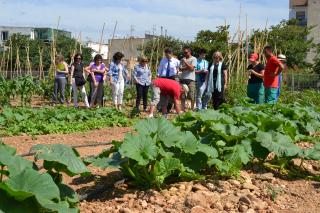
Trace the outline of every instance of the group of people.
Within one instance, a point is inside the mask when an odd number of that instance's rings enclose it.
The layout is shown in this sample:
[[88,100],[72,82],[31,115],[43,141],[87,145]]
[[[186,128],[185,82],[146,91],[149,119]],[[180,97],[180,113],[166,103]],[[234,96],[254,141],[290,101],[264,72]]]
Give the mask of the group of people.
[[256,53],[251,54],[249,60],[250,64],[248,68],[249,73],[249,77],[247,91],[247,96],[251,99],[253,103],[260,104],[267,103],[271,104],[275,104],[279,99],[282,80],[283,72],[286,68],[286,55],[281,54],[277,57],[273,54],[273,50],[271,46],[266,46],[263,52],[265,56],[266,60],[266,65],[264,66],[259,60],[259,55]]
[[[85,66],[83,62],[83,58],[81,54],[76,54],[74,57],[74,62],[71,66],[70,73],[68,64],[64,61],[64,57],[61,55],[56,56],[55,70],[56,68],[55,77],[53,99],[54,104],[58,102],[58,95],[60,95],[60,103],[65,103],[65,90],[67,82],[67,76],[70,75],[70,85],[72,85],[74,107],[78,107],[78,91],[81,91],[82,97],[86,107],[88,108],[103,105],[104,91],[104,82],[109,80],[112,88],[113,104],[117,109],[121,109],[122,105],[123,95],[125,83],[129,77],[128,72],[122,60],[124,56],[122,53],[118,52],[114,54],[112,61],[108,67],[103,63],[103,59],[101,55],[97,54],[89,65],[90,66]],[[85,85],[87,81],[89,84],[89,95],[87,95]]]
[[[58,101],[58,93],[60,93],[60,102],[65,103],[65,89],[67,82],[67,75],[70,75],[70,83],[72,86],[74,107],[78,107],[78,91],[81,91],[82,96],[85,106],[89,108],[103,105],[104,89],[104,82],[109,81],[112,89],[112,97],[115,108],[121,110],[122,106],[125,83],[130,79],[135,83],[137,95],[136,100],[136,108],[139,112],[141,100],[143,101],[143,110],[147,112],[148,100],[148,92],[150,87],[152,87],[152,99],[149,113],[149,117],[153,117],[155,110],[160,109],[165,116],[174,106],[177,113],[186,111],[187,100],[190,100],[190,105],[191,110],[200,110],[207,109],[210,101],[212,99],[214,109],[218,109],[225,101],[225,92],[227,88],[228,71],[226,65],[223,61],[222,53],[218,51],[213,54],[211,64],[206,59],[206,49],[201,49],[197,58],[193,56],[192,51],[190,47],[183,47],[183,57],[180,61],[174,55],[172,49],[168,48],[164,50],[165,56],[161,61],[156,73],[156,77],[152,82],[152,72],[148,65],[148,59],[145,57],[140,57],[139,62],[134,68],[131,77],[123,61],[124,55],[118,52],[113,55],[113,59],[109,66],[104,65],[101,55],[97,54],[92,62],[87,67],[83,63],[83,58],[81,54],[76,54],[70,70],[68,65],[64,60],[63,56],[57,55],[55,67],[56,68],[53,99],[54,103]],[[271,46],[264,47],[264,54],[267,60],[266,67],[259,60],[260,56],[256,53],[251,54],[249,59],[250,63],[248,68],[249,74],[248,87],[247,92],[253,103],[261,104],[264,103],[276,103],[279,97],[281,81],[281,74],[285,67],[285,56],[281,55],[278,58],[273,55]],[[90,89],[88,97],[86,92],[85,85],[88,80]]]

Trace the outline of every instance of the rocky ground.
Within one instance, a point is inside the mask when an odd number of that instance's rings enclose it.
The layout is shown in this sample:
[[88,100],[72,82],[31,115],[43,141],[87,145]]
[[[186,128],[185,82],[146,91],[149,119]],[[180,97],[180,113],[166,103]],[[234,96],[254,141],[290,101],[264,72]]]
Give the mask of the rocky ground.
[[[105,212],[116,213],[120,212],[125,213],[149,213],[162,212],[173,213],[188,212],[192,213],[221,212],[244,212],[251,213],[255,212],[312,213],[316,213],[320,212],[320,182],[302,179],[288,179],[271,170],[258,168],[253,167],[242,170],[238,179],[223,180],[212,177],[205,181],[184,182],[170,185],[160,191],[152,190],[141,191],[133,187],[125,180],[120,171],[114,170],[107,170],[103,171],[97,168],[90,168],[92,172],[93,176],[86,178],[82,178],[78,177],[72,178],[65,177],[65,181],[72,187],[82,196],[88,194],[92,195],[81,201],[80,206],[81,212],[88,213],[96,213]],[[44,144],[63,143],[69,145],[78,145],[83,144],[105,142],[113,140],[121,140],[126,132],[130,131],[131,128],[123,128],[117,127],[91,131],[84,133],[77,133],[62,135],[54,135],[40,136],[33,138],[26,136],[3,138],[4,142],[17,148],[19,154],[28,152],[32,145],[39,144]],[[95,155],[103,150],[106,146],[77,149],[83,156]],[[320,167],[318,162],[308,162],[303,165],[308,171],[317,174],[319,173]],[[294,164],[300,165],[298,161]]]

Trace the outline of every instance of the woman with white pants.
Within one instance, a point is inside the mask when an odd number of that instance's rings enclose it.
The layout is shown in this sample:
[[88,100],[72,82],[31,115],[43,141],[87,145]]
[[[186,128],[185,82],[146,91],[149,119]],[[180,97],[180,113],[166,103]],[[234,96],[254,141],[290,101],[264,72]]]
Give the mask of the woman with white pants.
[[115,53],[113,57],[113,61],[110,63],[110,67],[108,73],[109,78],[110,76],[110,80],[112,87],[112,89],[113,103],[116,109],[121,110],[123,101],[123,95],[124,91],[125,79],[128,78],[128,73],[125,67],[122,62],[122,60],[124,57],[123,53],[118,52],[116,53]]
[[71,67],[71,82],[73,93],[73,95],[74,107],[78,108],[78,89],[80,89],[82,96],[83,99],[86,107],[89,108],[88,98],[86,93],[85,86],[86,81],[84,77],[84,66],[82,62],[83,57],[82,56],[82,55],[78,53],[74,57],[74,62]]

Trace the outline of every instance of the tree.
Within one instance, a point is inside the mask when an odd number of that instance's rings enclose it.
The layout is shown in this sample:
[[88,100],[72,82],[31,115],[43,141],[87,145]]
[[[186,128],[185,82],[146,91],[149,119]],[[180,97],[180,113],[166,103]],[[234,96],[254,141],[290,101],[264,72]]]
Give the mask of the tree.
[[212,60],[212,56],[214,52],[219,51],[223,53],[224,55],[227,53],[228,47],[229,25],[226,26],[219,26],[217,27],[217,31],[203,30],[199,31],[195,39],[195,41],[190,43],[190,45],[193,50],[193,55],[197,56],[199,54],[199,50],[204,48],[207,52],[207,60],[211,61]]
[[281,21],[279,25],[272,26],[267,31],[256,30],[251,38],[251,44],[254,44],[254,40],[257,41],[263,41],[266,36],[268,37],[264,40],[268,42],[263,44],[263,45],[267,44],[273,46],[277,54],[285,54],[287,58],[287,62],[290,67],[297,66],[302,67],[311,66],[305,60],[308,52],[310,51],[313,46],[313,42],[312,39],[307,39],[308,34],[309,34],[312,27],[303,26],[299,25],[298,20],[290,20],[288,21]]

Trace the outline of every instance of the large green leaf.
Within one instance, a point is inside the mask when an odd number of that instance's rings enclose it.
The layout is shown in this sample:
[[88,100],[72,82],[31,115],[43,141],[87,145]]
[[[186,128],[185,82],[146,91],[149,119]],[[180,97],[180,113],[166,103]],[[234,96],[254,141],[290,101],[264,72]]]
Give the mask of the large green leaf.
[[0,141],[0,155],[4,153],[6,153],[10,155],[15,155],[16,153],[16,149],[5,144]]
[[320,143],[317,143],[314,145],[315,146],[306,150],[304,150],[303,155],[302,157],[309,160],[320,160]]
[[3,189],[11,196],[15,198],[16,200],[21,201],[33,196],[34,196],[38,199],[39,198],[51,200],[52,199],[59,199],[60,195],[59,189],[52,179],[50,175],[46,173],[41,174],[34,170],[30,169],[27,169],[18,175],[12,177],[6,181],[4,183],[1,187]]
[[179,173],[181,169],[181,165],[179,159],[178,159],[170,157],[168,158],[162,158],[161,160],[156,162],[154,168],[154,174],[156,183],[159,188],[163,183],[167,177],[168,177],[176,171],[179,171]]
[[136,161],[139,165],[143,166],[147,165],[150,161],[155,160],[158,154],[158,148],[157,148],[155,139],[154,139],[147,135],[140,135],[136,136],[131,134],[127,134],[125,137],[124,141],[119,150],[120,154],[125,157],[127,157]]
[[249,134],[249,132],[247,128],[240,126],[242,127],[238,127],[234,125],[230,124],[229,124],[216,123],[211,125],[211,129],[226,140],[227,141],[238,140],[242,138],[243,138]]
[[79,155],[74,148],[73,150],[72,148],[62,144],[44,145],[40,145],[40,144],[33,147],[32,147],[31,151],[37,152],[36,153],[36,157],[35,155],[36,160],[45,160],[46,164],[45,165],[51,168],[46,168],[49,169],[54,169],[58,172],[64,172],[70,176],[74,176],[78,174],[85,174],[89,173],[89,171],[79,156]]
[[96,158],[91,161],[92,165],[93,166],[98,167],[102,169],[110,168],[120,168],[121,163],[125,162],[128,159],[122,159],[121,156],[119,152],[116,152],[112,154],[112,157],[102,157]]
[[139,134],[146,135],[157,138],[157,141],[161,141],[168,147],[170,147],[174,146],[177,141],[180,140],[180,133],[176,127],[170,122],[166,119],[162,118],[159,118],[155,119],[146,119],[138,122],[135,126],[135,128]]
[[7,167],[7,169],[10,175],[10,176],[14,176],[20,173],[26,169],[28,168],[32,168],[33,167],[33,163],[19,156],[15,156],[16,150],[17,149],[8,146],[2,143],[0,143],[0,165],[8,166]]
[[39,205],[35,199],[36,198],[32,197],[22,201],[15,200],[14,197],[10,197],[5,191],[0,189],[0,213],[40,213],[38,206]]
[[278,157],[292,157],[297,155],[301,153],[301,149],[296,145],[295,145],[290,137],[274,131],[269,132],[265,132],[259,131],[257,134],[256,141],[260,142],[263,147],[267,148],[270,152],[274,152]]
[[195,136],[190,132],[185,132],[180,135],[182,135],[181,138],[178,143],[175,144],[176,147],[180,148],[182,152],[193,154],[195,154],[198,150],[198,146],[199,142]]

